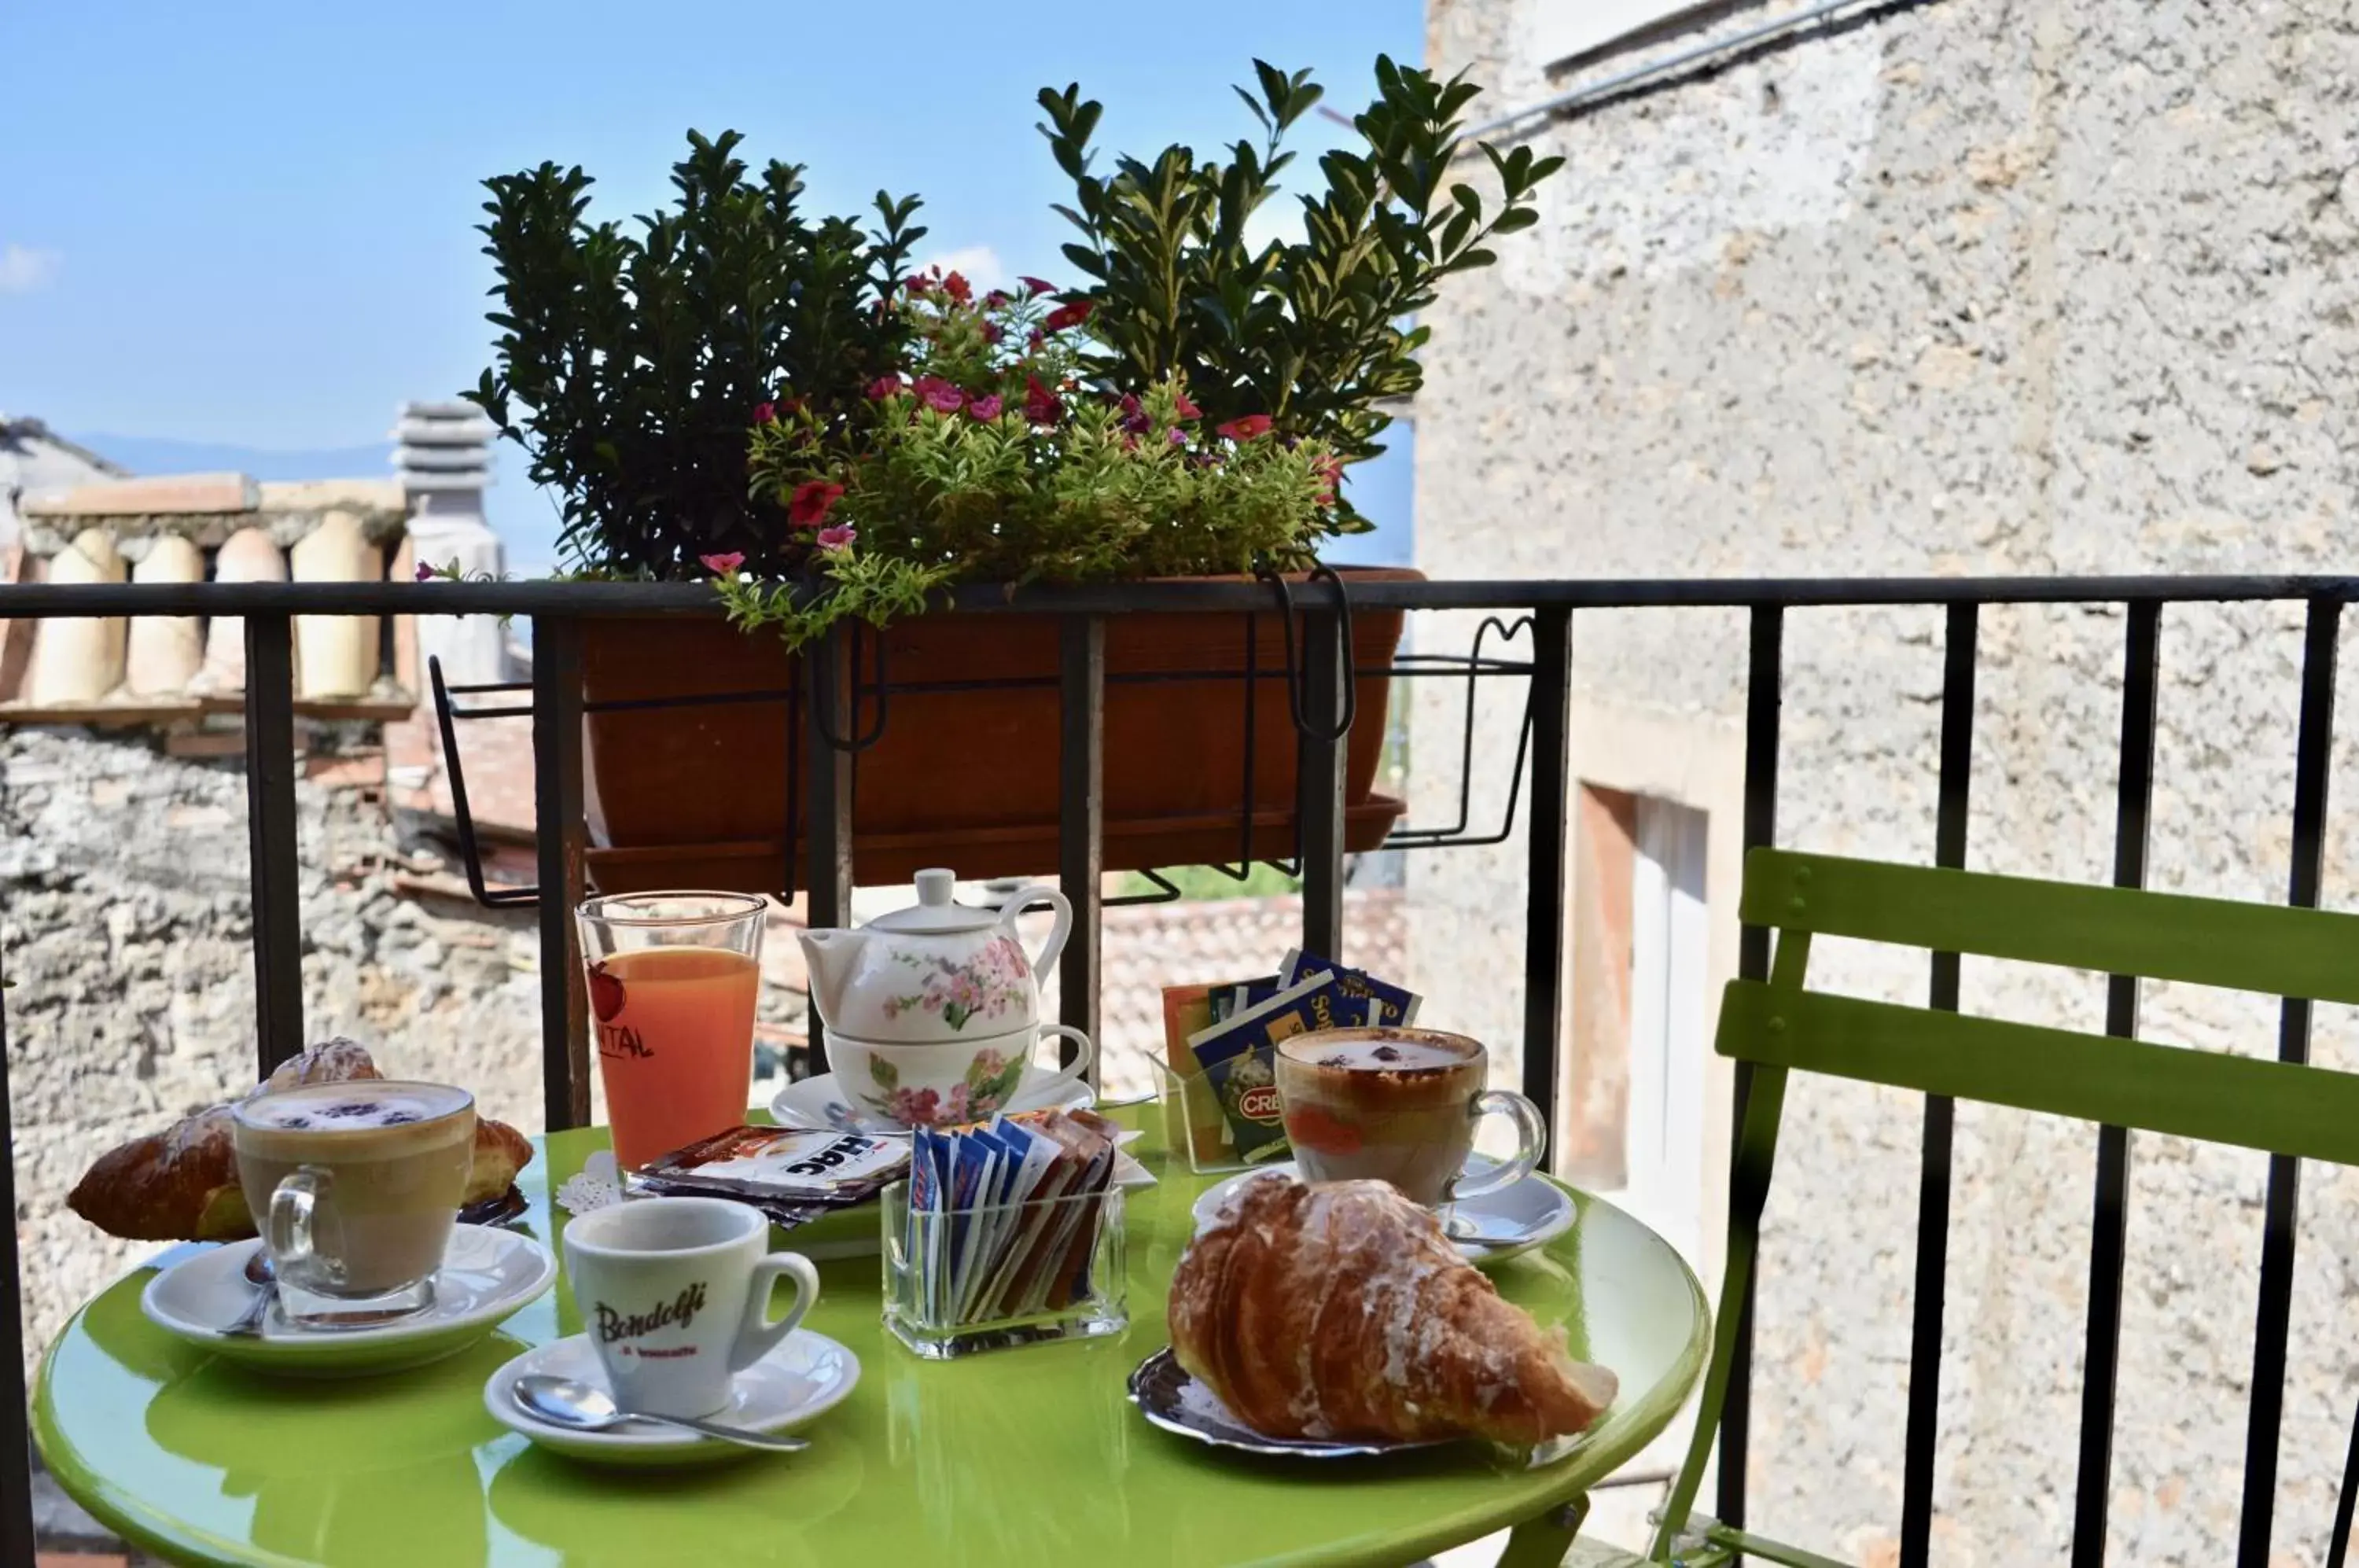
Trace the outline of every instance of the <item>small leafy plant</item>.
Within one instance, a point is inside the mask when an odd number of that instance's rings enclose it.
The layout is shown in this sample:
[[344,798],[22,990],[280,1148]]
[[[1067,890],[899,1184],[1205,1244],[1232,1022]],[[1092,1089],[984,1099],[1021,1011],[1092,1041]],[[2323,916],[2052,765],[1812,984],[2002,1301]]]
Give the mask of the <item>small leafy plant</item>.
[[496,264],[496,364],[466,396],[531,454],[530,478],[564,497],[560,547],[577,565],[605,576],[693,578],[700,556],[734,551],[769,572],[798,567],[786,518],[772,496],[747,487],[748,412],[788,385],[815,418],[850,427],[867,416],[863,388],[903,360],[905,319],[877,304],[898,285],[910,245],[927,232],[910,222],[919,200],[877,194],[873,230],[842,217],[804,215],[802,166],[773,161],[751,179],[734,131],[710,139],[690,131],[689,155],[673,168],[674,206],[636,220],[636,232],[586,219],[592,177],[553,163],[486,180],[485,252]]
[[638,219],[636,234],[587,220],[589,176],[551,164],[490,180],[484,234],[497,268],[497,361],[469,396],[532,455],[530,478],[564,495],[563,547],[583,574],[675,579],[710,574],[734,620],[799,644],[852,616],[882,626],[957,582],[1080,581],[1303,568],[1326,538],[1369,528],[1342,494],[1344,466],[1380,452],[1387,404],[1417,391],[1426,329],[1412,324],[1445,277],[1492,263],[1489,242],[1536,222],[1531,193],[1562,161],[1481,145],[1497,188],[1491,199],[1452,175],[1473,85],[1378,59],[1375,99],[1353,120],[1362,146],[1321,156],[1322,190],[1302,197],[1303,238],[1249,245],[1245,229],[1294,159],[1285,136],[1322,95],[1308,75],[1255,61],[1258,91],[1237,90],[1263,135],[1203,161],[1183,145],[1093,172],[1101,105],[1072,87],[1038,93],[1052,156],[1074,184],[1067,258],[1090,280],[1077,290],[1027,278],[1018,289],[981,294],[957,273],[908,276],[917,200],[877,194],[874,226],[801,214],[801,168],[776,162],[750,179],[734,134],[690,136],[672,209]]
[[1190,147],[1172,145],[1149,160],[1122,156],[1106,176],[1092,171],[1101,105],[1075,86],[1038,93],[1052,156],[1074,185],[1074,202],[1058,209],[1082,234],[1063,253],[1093,284],[1086,292],[1096,346],[1081,357],[1083,373],[1099,386],[1128,388],[1181,377],[1213,422],[1264,415],[1281,439],[1321,441],[1348,463],[1374,455],[1390,418],[1381,405],[1411,397],[1422,383],[1416,354],[1430,334],[1409,319],[1434,301],[1440,279],[1495,261],[1488,241],[1530,227],[1538,219],[1530,195],[1564,160],[1478,143],[1499,187],[1494,212],[1473,184],[1451,178],[1462,146],[1460,114],[1479,89],[1461,76],[1446,81],[1378,57],[1375,98],[1353,121],[1364,147],[1329,151],[1319,159],[1324,191],[1301,197],[1303,238],[1250,247],[1245,229],[1295,156],[1283,148],[1287,133],[1323,95],[1306,71],[1287,72],[1256,60],[1257,92],[1234,89],[1263,131],[1262,142],[1237,141],[1227,161],[1198,160]]

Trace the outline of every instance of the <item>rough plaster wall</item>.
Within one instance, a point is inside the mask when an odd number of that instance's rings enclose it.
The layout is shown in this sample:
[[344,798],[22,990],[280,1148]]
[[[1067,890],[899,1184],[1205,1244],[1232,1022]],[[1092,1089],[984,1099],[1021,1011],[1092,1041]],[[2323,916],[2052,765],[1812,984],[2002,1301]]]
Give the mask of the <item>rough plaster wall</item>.
[[[1535,231],[1506,243],[1498,269],[1453,280],[1438,308],[1418,419],[1420,563],[1445,576],[1846,575],[2349,570],[2359,461],[2350,375],[2359,328],[2359,7],[2342,0],[2242,5],[1935,0],[1536,134],[1568,160]],[[1764,1266],[1752,1485],[1754,1523],[1868,1563],[1891,1560],[1898,1519],[1920,1110],[1911,1098],[1820,1080],[1795,1085]],[[1935,1560],[1974,1564],[2053,1563],[2069,1548],[2094,1134],[2088,1127],[1973,1107],[1960,1116]],[[2234,1549],[2265,1164],[2256,1157],[2145,1138],[2136,1141],[2111,1523],[2117,1561],[2209,1563]],[[2255,604],[2167,613],[2150,878],[2155,887],[2257,898],[2284,896],[2301,607]],[[1982,617],[1971,865],[2098,881],[2111,873],[2124,613],[2117,607],[1988,610]],[[1793,845],[1924,861],[1932,849],[1942,623],[1939,611],[1792,612],[1788,615],[1779,839]],[[2359,1177],[2308,1171],[2275,1542],[2283,1562],[2321,1557],[2352,1388]],[[1512,1040],[1519,1015],[1523,838],[1411,860],[1413,964],[1455,976],[1434,1013]],[[1723,612],[1627,612],[1575,617],[1576,678],[1597,697],[1727,723],[1742,713],[1744,617]],[[1485,82],[1490,114],[1554,90],[1519,47],[1531,0],[1432,0],[1428,60]],[[2266,1002],[2151,987],[2142,1018],[2151,1037],[2206,1048],[2272,1052],[2276,1010]],[[2097,1027],[2103,981],[1969,964],[1969,1008]],[[1830,945],[1812,978],[1853,993],[1921,1001],[1922,962]],[[1417,759],[1455,756],[1455,695],[1426,681],[1412,711]],[[1514,703],[1496,701],[1482,719],[1477,801],[1500,800]],[[2326,901],[2359,908],[2353,813],[2331,811]],[[2320,1018],[2318,1059],[2359,1067],[2348,1017]],[[1419,767],[1419,812],[1447,809],[1451,769]],[[1419,627],[1420,647],[1464,646],[1465,620]],[[2337,746],[2334,800],[2359,788],[2350,738]]]
[[[63,1199],[90,1161],[117,1141],[252,1087],[254,995],[245,791],[240,762],[168,757],[145,735],[107,738],[75,731],[0,731],[0,936],[7,953],[8,1071],[29,1356],[47,1344],[73,1308],[157,1246],[106,1237],[66,1209]],[[342,1032],[368,1043],[384,1071],[467,1084],[487,1113],[540,1131],[538,1004],[531,912],[495,915],[396,897],[378,859],[393,845],[380,810],[354,790],[298,784],[307,1034],[314,1040]]]

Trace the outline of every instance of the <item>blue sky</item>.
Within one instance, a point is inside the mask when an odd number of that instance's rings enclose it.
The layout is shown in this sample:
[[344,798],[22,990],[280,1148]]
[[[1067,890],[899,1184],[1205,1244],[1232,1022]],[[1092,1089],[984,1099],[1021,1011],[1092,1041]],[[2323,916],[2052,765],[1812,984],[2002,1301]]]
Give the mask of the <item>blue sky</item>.
[[[1061,278],[1061,180],[1035,130],[1037,88],[1076,81],[1107,105],[1101,146],[1145,152],[1178,139],[1209,149],[1253,128],[1228,84],[1249,79],[1252,58],[1313,70],[1339,109],[1364,102],[1375,55],[1422,56],[1419,0],[1201,0],[1182,7],[1047,2],[994,7],[921,3],[666,8],[563,0],[382,5],[115,1],[1,6],[0,407],[85,438],[117,437],[134,466],[193,466],[227,446],[306,453],[365,448],[384,437],[398,402],[470,386],[487,359],[477,180],[549,158],[597,175],[601,211],[638,212],[658,201],[685,127],[745,130],[750,155],[804,162],[816,203],[854,211],[878,188],[923,194],[929,256]],[[527,565],[547,563],[548,508],[522,488],[513,460],[492,515]],[[1362,506],[1406,514],[1405,463],[1368,476]],[[1302,165],[1348,130],[1314,119],[1301,126]]]

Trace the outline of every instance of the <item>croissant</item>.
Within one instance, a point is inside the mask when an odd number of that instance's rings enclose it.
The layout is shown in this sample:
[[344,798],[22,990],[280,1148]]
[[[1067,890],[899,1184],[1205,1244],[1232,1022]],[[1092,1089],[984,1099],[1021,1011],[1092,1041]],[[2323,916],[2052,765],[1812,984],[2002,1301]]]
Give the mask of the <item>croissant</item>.
[[1434,1216],[1381,1181],[1311,1184],[1271,1175],[1242,1183],[1180,1260],[1167,1306],[1173,1352],[1180,1366],[1211,1388],[1245,1425],[1267,1436],[1414,1442],[1467,1436],[1521,1445],[1586,1430],[1611,1403],[1618,1385],[1612,1371],[1571,1360],[1561,1330],[1545,1332],[1456,1253]]
[[[111,1235],[130,1239],[227,1241],[255,1235],[234,1160],[231,1106],[219,1105],[184,1119],[163,1132],[134,1139],[99,1157],[67,1199],[74,1213]],[[254,1094],[307,1084],[381,1078],[365,1047],[338,1038],[309,1048],[278,1066]],[[504,1195],[533,1151],[522,1133],[504,1124],[479,1116],[466,1205]]]

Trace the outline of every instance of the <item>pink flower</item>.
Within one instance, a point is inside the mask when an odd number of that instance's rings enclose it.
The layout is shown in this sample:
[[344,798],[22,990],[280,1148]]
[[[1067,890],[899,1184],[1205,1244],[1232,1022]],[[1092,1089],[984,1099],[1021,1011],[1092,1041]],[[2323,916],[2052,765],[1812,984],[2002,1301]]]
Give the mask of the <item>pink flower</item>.
[[419,561],[414,568],[414,579],[420,583],[433,579],[439,575],[437,569],[427,562]]
[[894,1091],[888,1101],[887,1114],[892,1119],[909,1126],[933,1126],[939,1114],[940,1095],[934,1089],[913,1090],[904,1087]]
[[849,548],[856,538],[856,530],[852,525],[838,525],[821,528],[816,536],[817,547],[823,551],[833,552]]
[[957,387],[940,377],[927,376],[919,377],[914,386],[914,389],[921,402],[927,407],[942,413],[955,413],[965,404],[965,396]]
[[942,286],[943,292],[954,302],[960,304],[967,303],[972,298],[971,286],[962,274],[956,271],[951,271],[944,279]]
[[1055,286],[1042,279],[1027,276],[1019,276],[1017,281],[1025,288],[1028,294],[1046,294],[1055,292]]
[[1168,444],[1176,447],[1183,445],[1187,438],[1185,432],[1175,427],[1167,431]]
[[1051,425],[1060,420],[1064,410],[1060,399],[1036,376],[1028,376],[1024,409],[1027,420],[1036,425]]
[[901,377],[897,374],[887,374],[877,378],[869,385],[865,391],[866,397],[872,400],[881,400],[897,395],[904,388]]
[[725,576],[735,572],[743,564],[745,558],[741,551],[701,555],[699,560],[706,569],[717,575]]
[[758,425],[766,425],[775,423],[777,418],[777,410],[774,402],[765,401],[756,406],[753,414],[754,422]]
[[1343,464],[1338,457],[1329,456],[1313,463],[1313,470],[1322,483],[1315,499],[1319,505],[1330,505],[1334,501],[1336,490],[1340,485],[1343,472]]
[[1082,324],[1092,314],[1093,305],[1086,299],[1072,301],[1060,305],[1045,319],[1043,325],[1048,332],[1056,332]]
[[1006,290],[999,289],[993,289],[984,297],[984,304],[987,307],[995,309],[1009,303],[1012,298]]
[[1134,434],[1143,433],[1150,428],[1150,420],[1144,412],[1139,400],[1135,395],[1125,394],[1119,399],[1119,407],[1123,414],[1122,428],[1127,432]]
[[971,417],[980,422],[996,421],[1003,410],[1003,399],[996,394],[975,398],[968,405],[967,411]]
[[1027,335],[1027,343],[1028,350],[1037,350],[1045,343],[1045,333],[1036,326]]
[[1217,427],[1217,433],[1224,438],[1241,441],[1254,439],[1265,434],[1270,430],[1272,423],[1270,417],[1259,413],[1231,420]]
[[1175,409],[1177,418],[1183,419],[1193,419],[1201,416],[1201,409],[1190,400],[1183,390],[1175,391]]
[[983,335],[987,344],[995,345],[1000,342],[1004,334],[1002,328],[995,323],[985,321],[983,327]]
[[843,485],[813,479],[799,485],[791,495],[788,505],[789,522],[799,526],[812,526],[823,523],[835,502],[843,492]]

